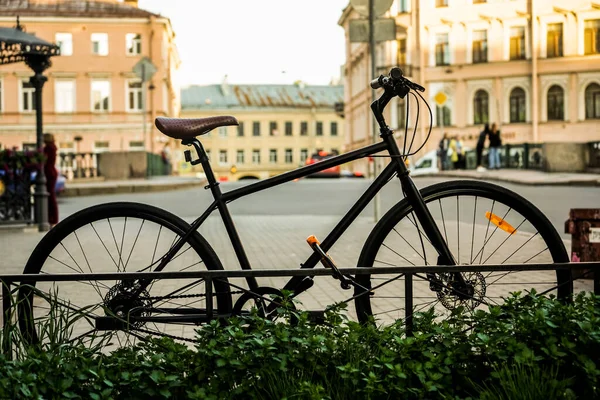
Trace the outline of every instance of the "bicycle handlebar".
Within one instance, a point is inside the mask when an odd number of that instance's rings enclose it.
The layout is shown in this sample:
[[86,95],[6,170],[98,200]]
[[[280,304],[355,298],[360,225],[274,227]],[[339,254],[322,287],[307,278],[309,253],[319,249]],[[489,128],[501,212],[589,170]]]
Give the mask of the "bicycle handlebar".
[[370,86],[374,89],[378,89],[384,87],[394,88],[396,86],[404,87],[413,90],[424,92],[425,88],[420,85],[413,82],[409,80],[403,76],[403,72],[399,67],[395,67],[390,70],[390,72],[388,76],[381,75],[377,78],[371,81]]

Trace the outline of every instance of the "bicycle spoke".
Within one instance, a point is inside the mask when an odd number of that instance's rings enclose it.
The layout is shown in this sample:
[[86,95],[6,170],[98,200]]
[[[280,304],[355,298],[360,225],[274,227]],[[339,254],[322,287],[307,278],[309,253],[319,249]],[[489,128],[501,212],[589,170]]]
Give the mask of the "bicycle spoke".
[[476,219],[477,205],[478,198],[479,197],[475,196],[475,203],[473,216],[472,229],[471,249],[470,250],[470,260],[473,260],[474,239],[475,237],[475,223]]
[[[499,246],[488,256],[484,262],[484,265],[503,245],[514,235],[510,234],[509,234]],[[526,220],[527,219],[523,219],[523,220],[515,229],[516,232],[522,225]]]
[[383,244],[384,248],[385,247],[403,259],[407,262],[414,266],[416,265],[410,261],[400,254],[392,249],[384,243]]
[[457,202],[457,244],[458,248],[457,259],[457,264],[460,265],[460,215],[459,200],[459,196],[456,196]]
[[132,254],[141,232],[145,222],[143,219],[139,229],[134,241],[131,249],[127,258],[126,263],[125,261],[124,271],[126,271],[128,265]]
[[116,261],[112,255],[104,242],[97,231],[92,222],[90,225],[106,251],[110,257],[114,264],[117,269],[119,268],[119,267]]
[[[425,265],[427,265],[426,258],[424,255],[422,257],[421,255],[404,237],[403,235],[398,232],[395,228],[393,228],[394,232],[396,232],[411,248],[414,252],[423,258],[424,261],[425,259]],[[423,249],[423,253],[425,250],[426,249]],[[424,252],[423,254],[425,254]]]
[[441,199],[438,199],[438,201],[440,209],[444,231],[444,234],[446,243],[448,243],[448,240],[446,227],[445,220],[441,203]]
[[121,253],[118,246],[116,237],[113,230],[112,225],[110,221],[110,218],[107,218],[108,223],[113,239],[115,246],[117,250],[117,253],[119,257],[119,261],[117,265],[117,272],[123,272],[120,270],[120,266],[122,265],[122,258]]

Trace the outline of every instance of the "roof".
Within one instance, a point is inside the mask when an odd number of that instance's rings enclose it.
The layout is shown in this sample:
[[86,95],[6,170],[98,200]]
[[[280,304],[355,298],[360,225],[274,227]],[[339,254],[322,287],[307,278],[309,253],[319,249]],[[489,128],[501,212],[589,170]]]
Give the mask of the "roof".
[[264,107],[273,108],[333,108],[336,103],[342,103],[344,95],[343,86],[339,85],[323,86],[297,84],[291,85],[239,85],[219,84],[221,85],[190,86],[181,90],[181,106],[183,110],[200,109],[247,108],[260,108]]
[[152,16],[160,17],[160,15],[152,13],[134,6],[122,3],[97,0],[0,0],[0,14],[4,17],[43,17],[47,16],[60,17],[108,18],[148,18]]

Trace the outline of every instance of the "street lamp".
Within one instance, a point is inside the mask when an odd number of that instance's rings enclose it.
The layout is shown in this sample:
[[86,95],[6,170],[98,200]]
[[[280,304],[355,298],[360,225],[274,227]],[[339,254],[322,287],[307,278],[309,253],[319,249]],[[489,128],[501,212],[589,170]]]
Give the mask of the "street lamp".
[[[60,55],[60,48],[33,35],[26,33],[17,16],[17,25],[13,28],[0,28],[0,65],[23,62],[35,73],[30,79],[30,83],[35,87],[36,123],[36,143],[38,150],[43,147],[42,89],[48,78],[42,73],[51,66],[50,57]],[[48,217],[48,210],[46,184],[46,179],[43,166],[40,166],[36,179],[34,197],[35,203],[35,220],[40,231],[45,231],[49,230]]]

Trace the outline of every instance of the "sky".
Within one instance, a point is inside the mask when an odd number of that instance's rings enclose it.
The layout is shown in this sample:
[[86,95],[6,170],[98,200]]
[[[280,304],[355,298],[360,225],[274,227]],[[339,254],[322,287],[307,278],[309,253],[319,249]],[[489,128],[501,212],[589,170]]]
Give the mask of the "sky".
[[226,74],[229,83],[242,84],[291,84],[298,79],[312,85],[327,84],[334,78],[339,78],[341,66],[345,60],[344,30],[337,23],[349,0],[139,0],[140,7],[170,18],[176,34],[176,41],[182,63],[179,73],[180,85],[221,83]]

